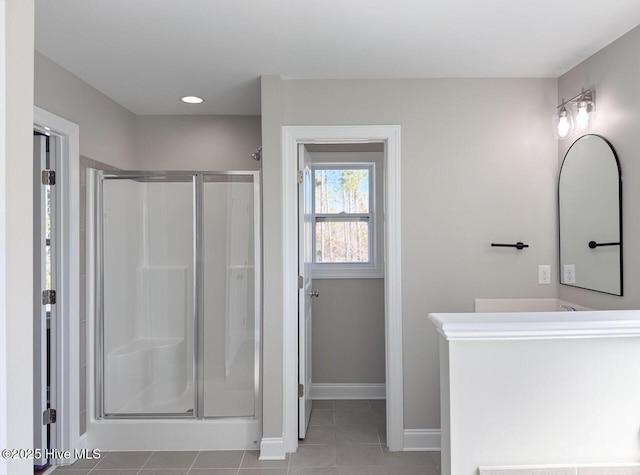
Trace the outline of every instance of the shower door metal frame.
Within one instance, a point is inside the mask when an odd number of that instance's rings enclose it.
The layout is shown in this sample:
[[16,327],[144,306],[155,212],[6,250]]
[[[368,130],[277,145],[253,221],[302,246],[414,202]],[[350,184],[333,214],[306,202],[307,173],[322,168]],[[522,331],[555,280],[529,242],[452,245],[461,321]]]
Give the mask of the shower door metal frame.
[[[95,235],[94,249],[95,253],[95,332],[95,415],[98,420],[153,419],[261,419],[260,395],[261,391],[261,334],[262,292],[261,249],[262,227],[261,211],[260,172],[256,171],[163,171],[97,170],[95,194],[93,198]],[[194,412],[192,416],[187,413],[104,413],[104,292],[103,187],[104,181],[109,179],[140,180],[154,182],[179,183],[190,179],[193,189],[193,251],[194,277],[193,294],[193,369],[192,380],[194,395]],[[204,310],[204,192],[205,176],[252,176],[253,192],[254,286],[254,416],[204,416]]]

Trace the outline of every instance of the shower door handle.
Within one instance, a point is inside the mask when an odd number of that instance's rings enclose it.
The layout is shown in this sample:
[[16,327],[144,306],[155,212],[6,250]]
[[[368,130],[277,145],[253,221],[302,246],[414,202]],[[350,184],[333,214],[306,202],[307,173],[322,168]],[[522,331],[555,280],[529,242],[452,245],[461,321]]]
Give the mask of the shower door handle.
[[319,296],[319,292],[317,291],[313,291],[309,293],[310,297],[313,298],[318,298]]

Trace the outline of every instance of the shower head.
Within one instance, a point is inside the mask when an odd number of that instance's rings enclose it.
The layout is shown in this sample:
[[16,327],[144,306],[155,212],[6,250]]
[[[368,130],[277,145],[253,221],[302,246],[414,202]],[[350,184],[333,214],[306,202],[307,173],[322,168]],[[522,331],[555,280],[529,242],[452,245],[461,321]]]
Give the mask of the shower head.
[[256,161],[260,161],[262,157],[262,148],[261,146],[258,150],[251,155],[252,159]]

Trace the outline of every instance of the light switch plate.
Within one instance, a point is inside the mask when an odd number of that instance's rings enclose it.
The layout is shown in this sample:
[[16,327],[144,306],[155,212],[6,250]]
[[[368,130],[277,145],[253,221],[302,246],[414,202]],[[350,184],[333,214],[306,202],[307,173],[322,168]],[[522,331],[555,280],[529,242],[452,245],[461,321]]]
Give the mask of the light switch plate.
[[551,282],[551,266],[549,265],[539,265],[539,284],[550,284]]

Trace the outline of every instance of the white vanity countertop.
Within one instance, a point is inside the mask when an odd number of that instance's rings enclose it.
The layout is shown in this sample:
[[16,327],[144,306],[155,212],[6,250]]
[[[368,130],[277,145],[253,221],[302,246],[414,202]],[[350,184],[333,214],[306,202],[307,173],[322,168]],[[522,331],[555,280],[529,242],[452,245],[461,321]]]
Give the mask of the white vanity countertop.
[[447,340],[497,340],[530,339],[584,338],[607,337],[627,337],[640,336],[640,310],[618,310],[614,311],[543,312],[491,313],[431,313],[428,317],[436,327],[439,333]]

